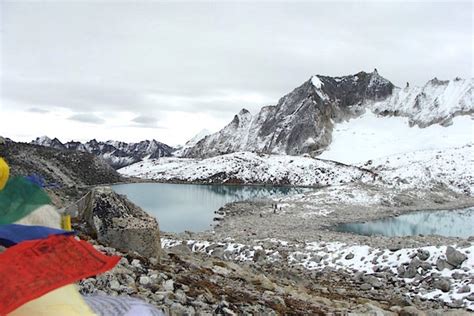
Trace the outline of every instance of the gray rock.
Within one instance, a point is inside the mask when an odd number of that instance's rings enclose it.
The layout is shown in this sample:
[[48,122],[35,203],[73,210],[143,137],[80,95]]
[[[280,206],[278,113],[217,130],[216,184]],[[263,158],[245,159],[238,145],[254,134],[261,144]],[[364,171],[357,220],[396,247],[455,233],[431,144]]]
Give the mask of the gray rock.
[[426,313],[417,309],[416,307],[412,306],[405,306],[407,307],[403,307],[399,312],[399,316],[426,316]]
[[109,281],[109,288],[112,290],[116,291],[120,289],[120,284],[116,279]]
[[431,263],[424,261],[425,262],[421,262],[420,267],[425,271],[427,271],[432,270],[432,266]]
[[438,289],[439,289],[444,292],[449,292],[451,288],[451,284],[450,284],[449,280],[442,278],[440,279],[438,279],[433,282],[433,286]]
[[408,267],[403,275],[404,278],[414,278],[417,274],[417,268],[414,266],[408,266]]
[[262,262],[264,261],[266,257],[266,253],[265,250],[261,249],[257,249],[254,254],[253,261],[256,262]]
[[470,301],[474,301],[474,293],[471,294],[465,297],[465,299],[469,300]]
[[354,258],[354,254],[352,253],[350,253],[346,255],[345,258],[347,260],[353,259]]
[[372,285],[367,283],[363,283],[360,287],[360,289],[364,291],[372,289]]
[[417,252],[417,256],[420,260],[425,261],[430,258],[430,252],[426,250],[420,249],[418,249]]
[[174,291],[174,281],[170,279],[163,282],[163,287],[165,291],[170,291],[170,292]]
[[400,244],[392,244],[390,245],[389,245],[388,249],[393,252],[395,252],[403,248],[402,247]]
[[150,278],[147,276],[141,276],[139,279],[139,283],[144,286],[149,285],[151,282]]
[[470,291],[470,287],[467,285],[465,285],[463,286],[456,292],[460,294],[465,293],[469,293]]
[[83,199],[82,206],[79,210],[79,217],[86,222],[91,235],[96,237],[98,241],[106,245],[125,252],[134,251],[146,257],[153,257],[159,259],[161,252],[160,235],[158,223],[155,218],[149,215],[139,207],[129,201],[127,198],[116,193],[110,187],[98,187],[89,192]]
[[441,271],[445,269],[452,270],[454,267],[445,260],[440,258],[439,258],[436,263],[436,266],[439,271]]
[[467,259],[467,256],[460,252],[454,249],[453,247],[449,246],[448,245],[446,252],[446,259],[449,264],[456,268],[459,268],[463,262]]

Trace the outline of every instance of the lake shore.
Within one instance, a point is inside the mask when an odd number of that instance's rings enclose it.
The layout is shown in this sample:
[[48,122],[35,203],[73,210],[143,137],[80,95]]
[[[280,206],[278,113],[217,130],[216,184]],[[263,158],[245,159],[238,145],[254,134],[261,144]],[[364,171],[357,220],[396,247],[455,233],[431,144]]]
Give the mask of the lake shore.
[[[227,260],[257,263],[257,265],[267,266],[267,270],[279,270],[282,265],[302,276],[306,276],[317,271],[331,271],[344,274],[345,282],[333,282],[328,278],[333,274],[319,275],[318,282],[324,281],[366,298],[377,300],[385,296],[395,301],[401,297],[407,299],[419,308],[426,309],[442,307],[474,309],[474,305],[470,299],[474,292],[474,286],[471,282],[474,278],[474,237],[463,238],[428,235],[398,237],[366,236],[332,230],[336,224],[380,219],[423,210],[442,210],[466,208],[474,206],[474,198],[451,191],[441,187],[428,190],[388,190],[384,187],[361,184],[351,184],[338,187],[330,187],[311,192],[264,202],[240,202],[228,204],[217,212],[220,217],[212,230],[198,233],[164,234],[163,243],[165,248],[172,249],[186,245],[189,250]],[[448,264],[443,266],[447,259],[446,253],[449,246],[468,258],[462,266],[454,267]],[[424,260],[415,259],[418,253],[429,253]],[[449,288],[440,289],[439,282],[449,283]],[[378,285],[388,281],[386,290]],[[278,209],[274,213],[275,203]]]

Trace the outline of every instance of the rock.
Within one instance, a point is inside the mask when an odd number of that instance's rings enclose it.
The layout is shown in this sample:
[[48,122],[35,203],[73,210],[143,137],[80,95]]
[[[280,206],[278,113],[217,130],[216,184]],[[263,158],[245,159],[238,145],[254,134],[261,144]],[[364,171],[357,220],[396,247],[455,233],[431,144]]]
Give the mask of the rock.
[[448,245],[446,252],[446,261],[451,265],[456,268],[459,268],[463,262],[467,259],[467,256],[460,252],[454,249],[453,247],[449,246]]
[[371,285],[368,283],[363,283],[360,287],[361,290],[365,291],[370,290],[372,289],[372,285]]
[[353,259],[354,258],[354,254],[352,253],[350,253],[346,255],[345,258],[347,260]]
[[120,283],[116,280],[114,279],[109,282],[109,288],[112,290],[116,291],[120,289]]
[[395,252],[403,248],[402,247],[400,244],[391,244],[391,246],[390,244],[388,248],[391,252]]
[[170,316],[176,316],[189,315],[193,315],[194,313],[194,308],[191,307],[193,306],[186,307],[180,304],[175,302],[170,306]]
[[442,278],[443,279],[438,279],[433,282],[433,286],[438,289],[439,289],[444,292],[449,292],[451,288],[451,284],[450,284],[449,280]]
[[452,270],[453,268],[454,267],[445,260],[440,258],[439,258],[436,263],[436,266],[439,271],[441,271],[445,269]]
[[417,309],[416,307],[412,306],[406,306],[401,309],[399,313],[399,316],[426,316],[426,313]]
[[99,242],[106,245],[125,252],[134,251],[145,257],[153,257],[159,260],[161,252],[160,236],[158,223],[156,219],[145,212],[139,207],[130,202],[127,198],[116,193],[110,187],[99,187],[93,189],[82,199],[81,206],[78,210],[80,218],[86,222],[91,235],[96,237]]
[[433,270],[432,269],[432,267],[431,263],[427,262],[423,261],[425,262],[421,262],[420,267],[425,271]]
[[422,261],[426,261],[430,256],[430,252],[426,250],[420,249],[418,249],[417,252],[417,257]]
[[462,277],[466,276],[462,273],[456,271],[456,272],[453,273],[452,276],[453,279],[460,280],[464,278]]
[[259,275],[253,280],[254,284],[259,285],[265,290],[269,290],[272,291],[276,288],[275,287],[274,283],[269,280],[265,275]]
[[140,286],[141,285],[145,286],[150,284],[151,282],[150,278],[147,276],[142,276],[139,279]]
[[253,259],[254,262],[261,262],[265,260],[266,256],[266,252],[262,249],[257,249],[254,254]]
[[310,260],[315,262],[316,263],[320,263],[322,259],[322,256],[318,255],[313,255]]
[[469,293],[470,291],[470,287],[467,285],[465,285],[463,286],[456,292],[460,294],[465,293]]
[[469,300],[470,301],[474,301],[474,293],[472,294],[471,294],[465,297],[465,299]]
[[170,292],[174,291],[174,281],[170,279],[171,280],[165,280],[167,281],[163,282],[163,288],[165,291],[169,291]]

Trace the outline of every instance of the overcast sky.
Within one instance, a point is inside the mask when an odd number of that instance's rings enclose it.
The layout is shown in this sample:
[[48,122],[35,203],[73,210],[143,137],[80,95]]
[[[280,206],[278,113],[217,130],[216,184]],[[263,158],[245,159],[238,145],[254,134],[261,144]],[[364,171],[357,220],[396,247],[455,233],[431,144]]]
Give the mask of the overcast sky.
[[217,2],[79,1],[29,1],[0,1],[1,50],[0,135],[20,141],[29,141],[37,136],[46,135],[65,141],[89,139],[135,141],[153,138],[172,145],[183,143],[204,128],[215,131],[227,124],[242,107],[254,113],[262,106],[277,103],[279,98],[304,82],[313,74],[344,75],[377,68],[379,73],[401,87],[408,81],[412,84],[422,85],[431,78],[450,79],[457,77],[472,77],[473,35],[471,1],[421,2],[320,2]]

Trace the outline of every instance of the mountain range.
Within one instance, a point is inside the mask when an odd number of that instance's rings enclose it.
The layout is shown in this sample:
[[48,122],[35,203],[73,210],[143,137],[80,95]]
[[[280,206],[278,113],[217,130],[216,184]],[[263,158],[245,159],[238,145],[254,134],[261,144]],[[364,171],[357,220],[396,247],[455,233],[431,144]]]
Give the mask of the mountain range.
[[[336,77],[314,75],[301,85],[281,98],[276,105],[262,107],[254,116],[246,108],[237,113],[230,123],[221,130],[212,134],[205,129],[180,148],[174,148],[155,140],[130,143],[115,141],[100,142],[94,139],[84,143],[71,141],[63,144],[57,138],[39,137],[31,143],[61,149],[77,150],[91,153],[102,158],[114,168],[118,169],[144,160],[165,157],[205,158],[243,151],[269,154],[298,155],[307,154],[346,163],[352,163],[401,152],[435,148],[434,143],[443,143],[442,147],[461,146],[472,141],[467,129],[472,128],[472,116],[474,109],[472,98],[473,79],[441,80],[434,78],[421,87],[407,85],[403,88],[398,87],[375,71],[369,73],[362,71],[356,74]],[[455,128],[443,129],[452,124],[455,120]]]
[[439,80],[435,78],[429,81],[422,87],[410,87],[408,82],[406,88],[399,88],[375,71],[368,73],[363,71],[353,75],[334,77],[315,75],[279,100],[277,105],[262,107],[259,113],[252,115],[247,109],[242,109],[227,126],[218,132],[205,137],[193,146],[183,151],[183,157],[211,157],[241,151],[280,154],[298,155],[307,153],[315,157],[328,148],[333,140],[333,131],[338,124],[360,117],[368,111],[375,113],[378,117],[394,116],[408,119],[409,125],[423,128],[435,124],[450,125],[454,116],[474,113],[472,98],[472,79]]
[[33,144],[65,150],[74,150],[91,153],[103,159],[114,168],[118,169],[146,159],[151,159],[170,156],[174,150],[173,148],[163,143],[153,140],[146,140],[136,143],[128,143],[117,141],[108,141],[104,142],[93,139],[85,143],[74,141],[63,143],[56,138],[52,139],[46,136],[42,136],[37,138],[31,142]]

